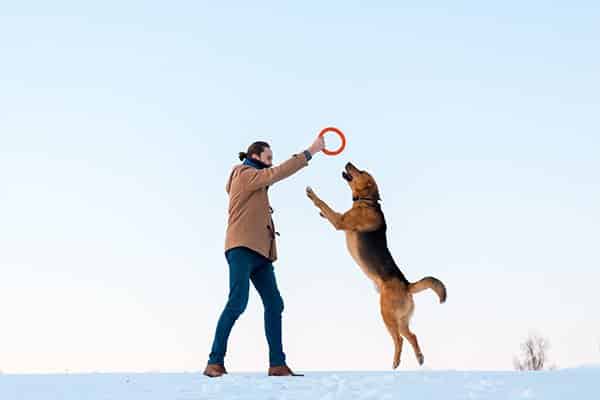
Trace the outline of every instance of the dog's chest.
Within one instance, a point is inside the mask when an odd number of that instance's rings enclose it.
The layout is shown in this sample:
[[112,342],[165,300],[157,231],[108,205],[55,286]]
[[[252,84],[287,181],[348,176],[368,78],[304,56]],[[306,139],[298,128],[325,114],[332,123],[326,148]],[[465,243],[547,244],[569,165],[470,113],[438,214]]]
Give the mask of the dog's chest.
[[359,233],[350,231],[346,231],[346,241],[347,247],[352,257],[366,275],[377,284],[381,280],[379,276],[376,275],[365,258],[361,254],[361,245]]

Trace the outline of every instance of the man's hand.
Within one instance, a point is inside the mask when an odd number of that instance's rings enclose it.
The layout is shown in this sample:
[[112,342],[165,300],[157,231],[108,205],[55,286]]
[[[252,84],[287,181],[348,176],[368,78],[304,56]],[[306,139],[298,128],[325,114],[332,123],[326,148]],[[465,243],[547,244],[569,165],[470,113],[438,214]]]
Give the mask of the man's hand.
[[323,137],[318,137],[311,145],[308,149],[312,156],[313,155],[317,153],[322,151],[325,147],[325,142]]

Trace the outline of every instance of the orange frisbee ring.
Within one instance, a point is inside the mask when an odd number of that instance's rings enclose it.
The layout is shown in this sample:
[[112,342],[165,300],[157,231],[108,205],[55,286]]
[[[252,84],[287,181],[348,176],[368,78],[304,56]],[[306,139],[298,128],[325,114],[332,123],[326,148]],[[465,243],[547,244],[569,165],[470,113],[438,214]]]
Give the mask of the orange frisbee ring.
[[333,150],[323,149],[323,153],[330,156],[334,156],[340,154],[344,149],[346,145],[346,140],[345,136],[342,132],[342,131],[337,128],[333,127],[329,127],[322,129],[319,134],[318,137],[322,137],[328,132],[333,132],[337,134],[341,140],[341,145],[337,150]]

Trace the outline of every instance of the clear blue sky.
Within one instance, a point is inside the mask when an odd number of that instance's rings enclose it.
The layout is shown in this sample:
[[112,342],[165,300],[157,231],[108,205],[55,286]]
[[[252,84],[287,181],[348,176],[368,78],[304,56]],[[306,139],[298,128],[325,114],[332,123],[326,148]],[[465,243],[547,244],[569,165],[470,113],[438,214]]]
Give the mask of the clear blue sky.
[[[432,293],[417,294],[413,328],[420,340],[429,369],[510,369],[521,340],[533,329],[551,339],[551,360],[561,368],[600,361],[599,291],[600,154],[600,9],[596,2],[451,2],[317,2],[221,2],[100,2],[20,2],[3,5],[0,19],[0,369],[6,372],[200,370],[205,364],[216,322],[227,297],[227,268],[222,250],[227,206],[224,184],[238,153],[254,140],[269,140],[277,162],[307,147],[321,127],[335,124],[348,134],[348,150],[340,157],[317,156],[305,170],[270,190],[280,237],[276,272],[285,303],[284,340],[290,366],[300,370],[353,369],[388,369],[392,362],[392,343],[379,315],[377,293],[346,252],[343,235],[324,223],[303,193],[308,184],[337,210],[347,210],[352,200],[339,172],[347,160],[375,174],[381,189],[391,251],[410,281],[432,274],[445,282],[449,291],[448,304],[438,305]],[[227,365],[232,370],[265,370],[267,358],[259,297],[252,291],[249,307],[233,331]],[[406,346],[400,369],[417,368],[413,352]]]

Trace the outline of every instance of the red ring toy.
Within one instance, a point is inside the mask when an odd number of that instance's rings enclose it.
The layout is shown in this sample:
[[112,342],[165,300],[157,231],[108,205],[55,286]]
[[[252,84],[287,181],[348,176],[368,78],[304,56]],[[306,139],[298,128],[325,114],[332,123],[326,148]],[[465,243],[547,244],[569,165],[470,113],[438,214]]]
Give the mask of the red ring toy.
[[335,132],[340,137],[341,141],[341,145],[338,149],[333,151],[331,150],[323,149],[323,153],[327,155],[334,156],[340,154],[344,149],[346,145],[346,139],[342,131],[337,128],[333,127],[327,127],[323,129],[322,129],[318,136],[318,137],[322,137],[328,132]]

